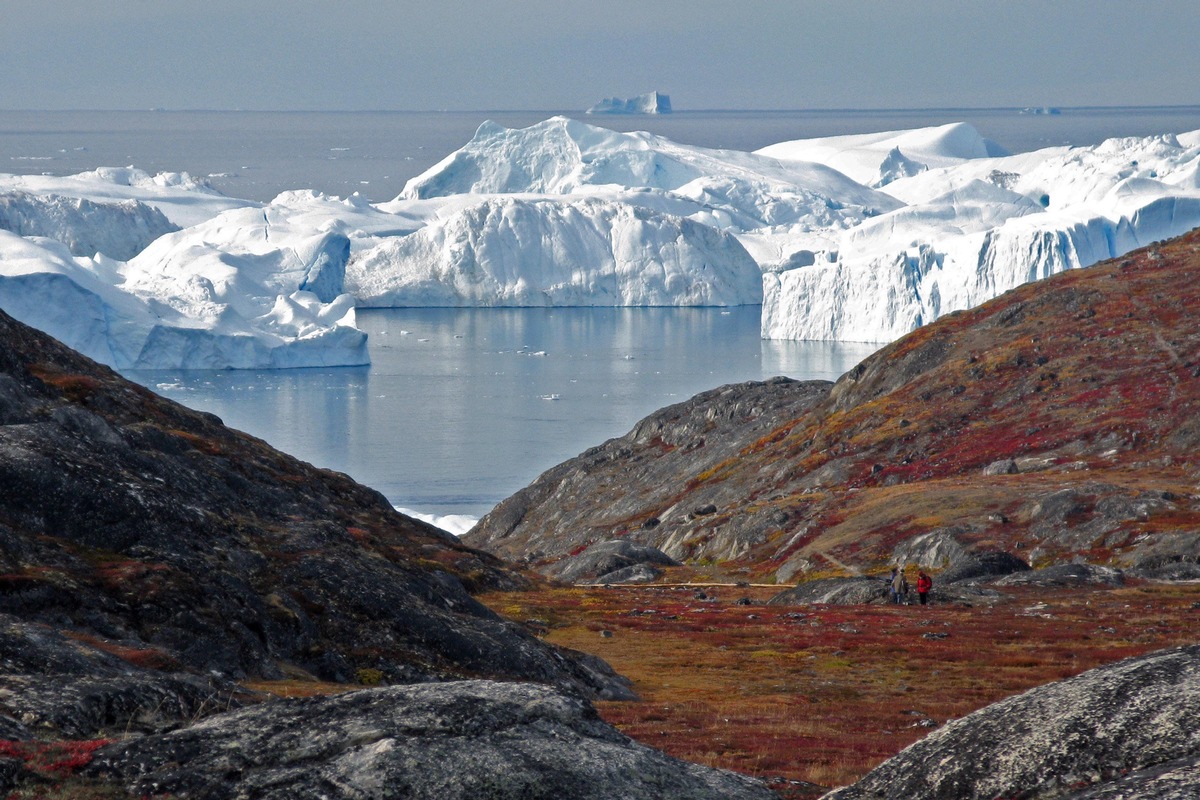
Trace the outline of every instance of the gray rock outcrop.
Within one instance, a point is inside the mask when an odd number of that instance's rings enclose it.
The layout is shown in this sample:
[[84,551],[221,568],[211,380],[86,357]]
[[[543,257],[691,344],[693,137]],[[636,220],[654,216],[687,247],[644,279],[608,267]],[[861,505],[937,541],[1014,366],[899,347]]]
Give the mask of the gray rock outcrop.
[[846,605],[889,602],[889,589],[887,580],[883,578],[852,577],[850,578],[826,578],[801,583],[774,596],[768,601],[768,605],[797,605],[820,604]]
[[609,574],[641,565],[652,566],[675,566],[679,563],[657,548],[625,540],[614,540],[596,543],[577,555],[565,558],[544,571],[548,576],[567,582],[617,582]]
[[1194,723],[1200,713],[1200,646],[1188,646],[1128,659],[1008,698],[946,725],[877,767],[856,783],[827,795],[825,800],[981,800],[1004,797],[1126,800],[1148,797],[1179,799],[1200,797],[1200,728]]
[[[877,604],[891,602],[887,579],[880,577],[825,578],[801,583],[774,596],[768,601],[768,605],[784,606],[821,604],[842,605]],[[968,606],[989,605],[1007,601],[1008,597],[990,588],[970,585],[946,585],[937,581],[930,595],[930,602],[936,605],[952,604]],[[910,587],[910,591],[904,601],[910,604],[918,603],[915,588]]]
[[1089,585],[1118,586],[1124,584],[1124,575],[1121,570],[1100,565],[1071,563],[1050,566],[1042,569],[1013,572],[994,581],[993,586],[1075,587]]
[[[735,462],[745,445],[797,416],[827,396],[831,384],[822,381],[798,382],[783,377],[769,380],[723,386],[658,411],[639,422],[629,434],[611,440],[543,473],[534,483],[498,504],[462,540],[512,561],[538,564],[555,561],[578,549],[621,535],[624,539],[657,547],[675,560],[735,557],[789,525],[788,516],[772,509],[746,514],[744,485],[714,483],[711,490],[691,493],[686,504],[678,502],[690,476]],[[739,518],[741,528],[731,536],[716,536],[733,514]]]
[[1029,571],[1030,567],[1025,561],[1009,553],[998,551],[981,551],[966,554],[938,576],[939,584],[947,584],[986,581],[1016,573]]
[[580,697],[529,684],[466,682],[363,690],[332,697],[281,701],[214,716],[184,730],[138,738],[99,749],[87,772],[119,782],[137,793],[167,794],[205,800],[255,797],[259,800],[319,800],[332,797],[419,800],[611,800],[772,800],[775,795],[753,779],[673,759],[632,741],[599,719],[591,705]]

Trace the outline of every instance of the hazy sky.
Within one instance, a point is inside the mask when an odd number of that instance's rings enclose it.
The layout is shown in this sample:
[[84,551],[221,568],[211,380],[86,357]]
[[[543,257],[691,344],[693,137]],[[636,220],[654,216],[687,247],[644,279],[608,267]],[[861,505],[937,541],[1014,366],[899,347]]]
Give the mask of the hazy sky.
[[861,0],[742,0],[374,0],[0,0],[0,109],[212,109],[579,110],[606,96],[630,96],[656,89],[669,94],[676,109],[852,108],[1200,104],[1200,3],[1195,0]]

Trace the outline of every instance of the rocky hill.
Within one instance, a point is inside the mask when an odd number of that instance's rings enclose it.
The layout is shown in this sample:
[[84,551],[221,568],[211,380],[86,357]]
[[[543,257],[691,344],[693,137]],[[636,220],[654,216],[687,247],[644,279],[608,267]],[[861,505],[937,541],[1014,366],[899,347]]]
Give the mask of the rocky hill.
[[877,568],[895,558],[938,568],[997,552],[1036,567],[1078,559],[1130,568],[1144,575],[1194,576],[1200,552],[1200,501],[1195,494],[1200,426],[1200,232],[1111,261],[1020,287],[976,309],[952,314],[881,349],[832,385],[784,381],[723,387],[650,416],[629,432],[545,473],[534,484],[500,504],[464,538],[471,544],[542,569],[606,540],[623,539],[658,548],[684,563],[721,562],[761,578],[791,581],[803,574]]
[[[504,621],[473,599],[470,590],[520,587],[528,578],[434,528],[396,513],[382,496],[337,473],[315,468],[225,426],[213,415],[198,413],[158,397],[0,312],[0,616],[23,624],[38,623],[73,640],[75,649],[98,649],[131,666],[183,672],[224,680],[316,677],[327,681],[387,683],[486,677],[543,681],[597,696],[628,697],[627,685],[600,661],[545,645],[518,625]],[[0,665],[8,675],[29,672],[7,659]],[[19,701],[0,696],[0,709]]]
[[1200,647],[1190,646],[1128,659],[1012,697],[951,722],[877,767],[852,786],[830,793],[826,800],[878,800],[901,797],[913,800],[955,800],[1002,797],[1131,800],[1191,800],[1200,790],[1200,736],[1193,722],[1200,709]]

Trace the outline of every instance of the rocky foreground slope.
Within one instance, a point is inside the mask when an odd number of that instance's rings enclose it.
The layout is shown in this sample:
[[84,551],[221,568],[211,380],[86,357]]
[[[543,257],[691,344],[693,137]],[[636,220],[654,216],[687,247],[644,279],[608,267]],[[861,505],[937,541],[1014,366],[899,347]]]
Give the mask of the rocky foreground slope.
[[164,400],[0,313],[0,611],[26,623],[38,623],[129,661],[232,679],[310,676],[332,681],[406,682],[481,677],[538,680],[604,696],[627,696],[626,685],[598,660],[546,646],[515,624],[505,622],[473,599],[467,589],[518,587],[527,579],[488,555],[466,548],[447,533],[396,513],[381,495],[335,473],[315,468],[221,424],[217,418]]
[[[629,684],[599,659],[544,643],[474,600],[469,590],[526,588],[529,577],[433,528],[394,512],[383,497],[339,474],[314,468],[222,425],[218,419],[160,398],[0,313],[0,770],[0,795],[73,796],[504,798],[619,797],[765,799],[774,796],[755,780],[674,759],[630,740],[600,720],[587,698],[631,699]],[[385,686],[312,699],[279,700],[259,691],[339,692],[363,684]]]
[[778,381],[720,388],[650,416],[635,429],[545,473],[533,484],[502,503],[464,538],[468,543],[545,570],[601,542],[622,539],[657,548],[685,563],[724,561],[760,577],[790,582],[805,574],[873,568],[899,559],[939,568],[998,552],[1033,567],[1078,559],[1136,569],[1141,575],[1193,576],[1200,553],[1200,501],[1195,494],[1200,422],[1200,233],[1196,232],[1105,263],[1020,287],[976,309],[950,315],[883,348],[833,384]]
[[826,800],[883,800],[888,797],[915,800],[965,800],[969,798],[1070,798],[1074,800],[1191,800],[1200,792],[1200,732],[1194,722],[1200,710],[1200,646],[1188,646],[1121,661],[1002,701],[948,724],[883,763],[852,786],[831,793]]
[[749,778],[680,761],[633,742],[600,720],[588,702],[542,686],[475,681],[462,683],[396,687],[258,706],[214,717],[184,730],[139,738],[97,750],[87,773],[116,780],[139,795],[296,800],[336,797],[403,798],[407,800],[479,800],[483,798],[534,800],[625,798],[632,800],[769,800],[775,795]]

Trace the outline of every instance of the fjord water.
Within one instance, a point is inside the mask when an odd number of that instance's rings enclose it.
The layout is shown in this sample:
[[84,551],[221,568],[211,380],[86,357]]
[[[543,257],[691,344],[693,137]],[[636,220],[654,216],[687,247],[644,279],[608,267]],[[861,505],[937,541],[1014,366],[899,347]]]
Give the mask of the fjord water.
[[359,325],[369,333],[371,367],[303,370],[133,372],[128,376],[185,405],[218,414],[227,424],[261,437],[280,449],[321,466],[341,471],[384,493],[393,504],[431,514],[480,516],[500,500],[531,482],[542,471],[631,428],[636,421],[655,410],[722,384],[780,376],[833,380],[878,347],[872,344],[761,341],[758,307],[680,309],[388,309],[359,311]]

